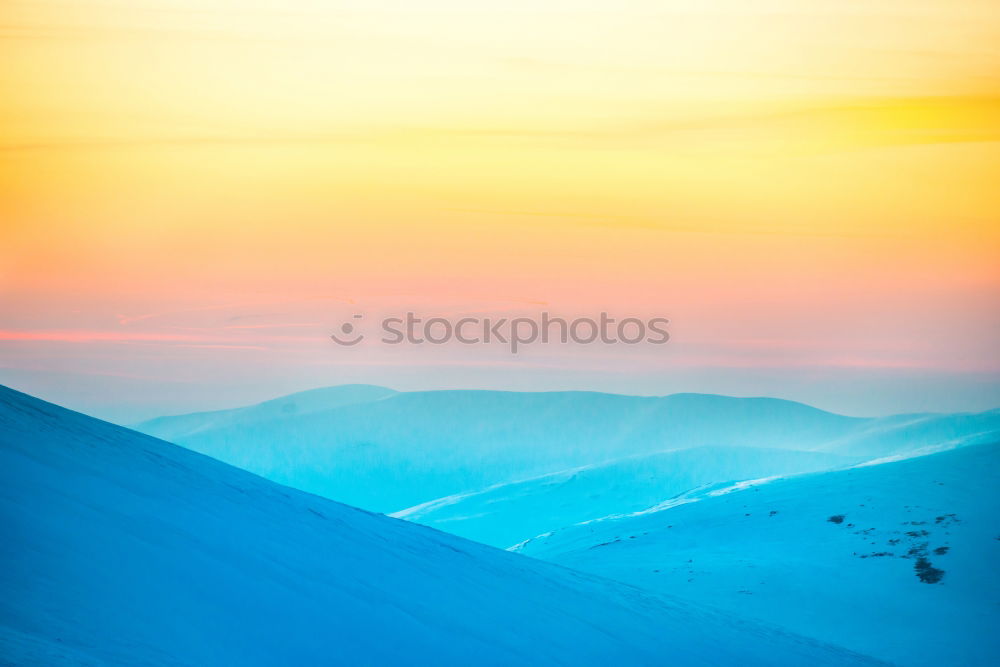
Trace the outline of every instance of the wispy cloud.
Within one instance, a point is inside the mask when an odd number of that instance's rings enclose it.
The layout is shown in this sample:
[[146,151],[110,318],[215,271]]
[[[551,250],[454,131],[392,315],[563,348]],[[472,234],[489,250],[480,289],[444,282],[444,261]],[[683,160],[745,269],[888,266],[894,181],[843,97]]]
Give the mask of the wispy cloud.
[[148,341],[161,342],[198,342],[204,339],[198,336],[184,334],[153,332],[122,331],[78,330],[44,330],[26,331],[0,330],[0,341],[66,342],[71,343]]
[[[636,108],[638,118],[598,122],[573,128],[548,126],[540,124],[514,126],[394,125],[345,128],[339,131],[299,132],[262,127],[239,133],[172,134],[165,133],[125,136],[44,138],[0,143],[0,153],[18,153],[63,151],[136,150],[161,147],[224,148],[306,146],[388,144],[403,150],[412,145],[419,147],[425,141],[483,142],[521,140],[571,148],[646,145],[650,142],[694,134],[712,148],[712,133],[723,133],[729,153],[771,147],[777,142],[786,150],[809,153],[870,147],[992,142],[1000,141],[1000,95],[946,95],[934,97],[856,97],[840,104],[818,105],[814,103],[783,102],[779,108],[750,113],[718,113],[683,116],[664,107],[658,114],[654,104]],[[669,111],[670,118],[649,117],[662,116]]]

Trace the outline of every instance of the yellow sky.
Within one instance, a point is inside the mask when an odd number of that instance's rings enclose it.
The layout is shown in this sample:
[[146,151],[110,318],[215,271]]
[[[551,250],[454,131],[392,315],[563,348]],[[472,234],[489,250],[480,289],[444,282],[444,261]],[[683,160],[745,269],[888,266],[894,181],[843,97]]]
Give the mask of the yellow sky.
[[[117,327],[116,311],[214,307],[253,295],[277,301],[323,296],[468,305],[505,297],[561,305],[576,312],[611,303],[649,311],[673,309],[705,339],[725,338],[736,322],[800,331],[803,312],[819,313],[835,302],[849,319],[860,303],[881,300],[888,312],[872,336],[888,345],[920,318],[921,303],[953,307],[980,358],[994,333],[975,319],[1000,287],[1000,5],[990,0],[559,2],[333,2],[317,0],[7,0],[0,5],[0,293],[15,305],[1,329],[81,328],[65,304],[81,299],[111,319],[86,320],[86,327]],[[819,347],[838,344],[807,327]]]

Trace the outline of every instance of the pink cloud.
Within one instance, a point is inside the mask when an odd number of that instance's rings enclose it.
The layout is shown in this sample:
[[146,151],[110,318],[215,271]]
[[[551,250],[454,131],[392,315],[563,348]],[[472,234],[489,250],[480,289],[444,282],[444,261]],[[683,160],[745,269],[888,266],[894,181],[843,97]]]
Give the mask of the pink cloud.
[[143,341],[166,342],[200,342],[205,341],[203,337],[184,334],[149,332],[120,332],[81,330],[31,331],[22,331],[0,330],[0,341],[59,342],[84,343],[89,342],[122,342]]

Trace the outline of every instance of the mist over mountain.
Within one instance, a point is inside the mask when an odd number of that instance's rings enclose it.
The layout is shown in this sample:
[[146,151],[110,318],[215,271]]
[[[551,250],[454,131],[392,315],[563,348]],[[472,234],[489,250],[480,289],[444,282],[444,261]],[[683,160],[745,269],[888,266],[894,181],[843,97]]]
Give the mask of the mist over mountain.
[[741,398],[696,394],[644,397],[584,392],[512,392],[467,390],[402,392],[370,387],[350,386],[297,394],[243,409],[159,418],[136,425],[137,430],[163,438],[288,485],[375,511],[396,512],[446,497],[633,456],[702,446],[745,447],[825,452],[863,458],[905,453],[924,446],[949,446],[989,440],[1000,434],[1000,412],[977,415],[912,415],[873,419],[840,416],[791,401],[765,398]]

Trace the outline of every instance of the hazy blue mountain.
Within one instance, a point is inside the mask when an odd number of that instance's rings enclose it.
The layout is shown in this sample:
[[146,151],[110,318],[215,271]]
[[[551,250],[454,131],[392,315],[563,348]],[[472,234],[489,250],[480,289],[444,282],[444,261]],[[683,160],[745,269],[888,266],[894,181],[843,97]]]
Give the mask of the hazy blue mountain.
[[158,433],[157,437],[170,441],[185,438],[204,430],[249,425],[278,417],[295,417],[345,406],[378,400],[397,394],[394,390],[379,386],[362,385],[343,385],[304,391],[245,407],[225,410],[193,413],[184,415],[151,419],[141,424],[145,430]]
[[278,485],[179,447],[0,388],[0,604],[0,662],[22,665],[390,665],[639,664],[841,665],[867,662],[864,658],[773,628],[477,544],[410,523],[376,515]]
[[836,415],[798,403],[775,399],[683,394],[661,397],[641,397],[581,392],[428,391],[395,393],[368,387],[365,400],[322,404],[322,393],[309,409],[283,413],[282,399],[237,411],[161,418],[137,425],[137,429],[182,445],[285,484],[376,511],[395,512],[444,497],[626,457],[701,446],[715,446],[828,451],[859,456],[882,456],[908,450],[910,443],[935,444],[942,433],[955,443],[1000,436],[1000,414],[995,412],[977,416],[933,417],[911,416],[883,419],[862,419]]
[[662,504],[660,508],[630,517],[614,517],[556,530],[520,545],[521,552],[653,590],[665,591],[822,638],[900,665],[1000,665],[1000,568],[1000,444],[971,446],[905,460],[775,480],[694,490]]
[[544,532],[590,519],[644,510],[676,494],[707,484],[766,476],[822,470],[857,463],[860,459],[827,453],[747,447],[704,447],[627,457],[610,462],[575,468],[522,481],[494,486],[484,490],[442,498],[399,512],[394,515],[488,544],[505,548]]

